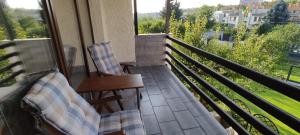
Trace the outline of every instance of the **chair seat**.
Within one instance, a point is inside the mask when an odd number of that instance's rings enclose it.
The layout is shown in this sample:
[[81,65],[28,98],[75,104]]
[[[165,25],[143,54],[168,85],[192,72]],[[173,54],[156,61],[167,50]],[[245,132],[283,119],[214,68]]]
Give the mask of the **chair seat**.
[[125,110],[127,111],[114,112],[116,113],[105,114],[101,115],[101,119],[100,126],[99,135],[101,135],[118,131],[123,130],[125,130],[126,135],[145,135],[145,132],[141,118],[140,113],[138,110]]

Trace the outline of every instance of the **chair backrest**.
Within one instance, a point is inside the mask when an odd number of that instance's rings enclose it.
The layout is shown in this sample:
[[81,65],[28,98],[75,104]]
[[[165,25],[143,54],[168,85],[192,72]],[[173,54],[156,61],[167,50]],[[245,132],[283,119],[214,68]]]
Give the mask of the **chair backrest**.
[[115,75],[120,75],[124,74],[124,73],[120,64],[117,60],[114,55],[111,47],[108,41],[105,43],[95,44],[88,47],[88,50],[98,72],[106,74]]
[[40,79],[29,91],[23,99],[26,103],[37,110],[38,114],[43,118],[45,122],[54,127],[61,132],[65,134],[72,134],[76,135],[83,134],[98,134],[100,120],[100,116],[92,106],[85,101],[82,97],[77,94],[74,90],[68,83],[66,79],[61,73],[57,72],[53,72]]
[[64,45],[65,60],[66,60],[68,71],[68,76],[71,77],[73,71],[73,67],[75,62],[77,49],[75,49],[77,48],[69,45]]

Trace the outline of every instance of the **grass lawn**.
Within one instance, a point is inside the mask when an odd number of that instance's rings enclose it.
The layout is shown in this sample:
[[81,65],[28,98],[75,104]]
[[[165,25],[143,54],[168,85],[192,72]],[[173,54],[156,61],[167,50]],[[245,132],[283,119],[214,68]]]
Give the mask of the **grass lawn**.
[[[273,104],[285,111],[289,113],[298,118],[300,118],[300,102],[294,100],[282,95],[280,93],[269,90],[268,90],[264,92],[256,93],[256,95],[257,95],[268,101]],[[284,124],[275,118],[265,112],[261,109],[257,107],[248,101],[245,101],[245,102],[249,107],[253,115],[254,113],[261,114],[262,114],[266,116],[272,120],[278,128],[281,135],[300,135],[300,134],[295,131]]]
[[[266,90],[263,92],[258,92],[254,93],[258,96],[259,96],[268,101],[274,105],[289,113],[298,118],[300,118],[300,102],[294,100],[273,90]],[[257,113],[262,114],[266,116],[272,120],[276,125],[282,135],[300,135],[297,131],[295,131],[284,124],[275,118],[265,112],[248,101],[244,102],[249,106],[252,113]],[[287,77],[290,66],[286,65],[282,64],[284,65],[277,65],[276,68],[276,72],[278,72],[283,75],[281,76]],[[290,79],[291,80],[298,82],[300,82],[300,68],[294,68],[292,73]],[[258,84],[253,84],[252,88],[253,87],[255,87],[258,89],[266,89]]]
[[[290,67],[290,65],[286,64],[279,64],[281,65],[276,65],[276,67],[275,72],[279,72],[277,73],[281,74],[281,76],[285,77],[286,80]],[[300,83],[300,67],[294,67],[291,74],[290,79],[290,80],[295,81]]]

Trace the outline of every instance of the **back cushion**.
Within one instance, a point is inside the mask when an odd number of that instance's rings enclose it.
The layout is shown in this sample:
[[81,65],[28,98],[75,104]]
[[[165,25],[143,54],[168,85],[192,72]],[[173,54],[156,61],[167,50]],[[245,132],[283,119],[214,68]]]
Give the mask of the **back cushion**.
[[31,89],[23,99],[25,102],[34,108],[37,109],[43,119],[48,123],[57,129],[65,134],[78,135],[88,134],[89,135],[97,135],[99,130],[100,116],[91,105],[86,102],[82,97],[75,92],[73,88],[69,85],[67,80],[62,74],[58,72],[54,72],[47,75],[39,80]]
[[108,41],[107,43],[95,44],[93,45],[88,47],[89,51],[91,54],[91,56],[95,64],[97,69],[101,72],[108,74],[117,75],[122,75],[123,73],[122,68],[119,63],[116,59],[114,55],[111,47]]

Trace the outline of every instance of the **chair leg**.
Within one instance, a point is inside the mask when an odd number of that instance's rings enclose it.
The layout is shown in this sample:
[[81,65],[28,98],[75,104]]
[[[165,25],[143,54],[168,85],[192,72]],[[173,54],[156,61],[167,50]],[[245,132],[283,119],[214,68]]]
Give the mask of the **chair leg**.
[[[119,105],[121,110],[125,110],[124,109],[120,100],[119,98],[117,101]],[[117,95],[116,91],[113,91],[114,96],[118,96]]]

